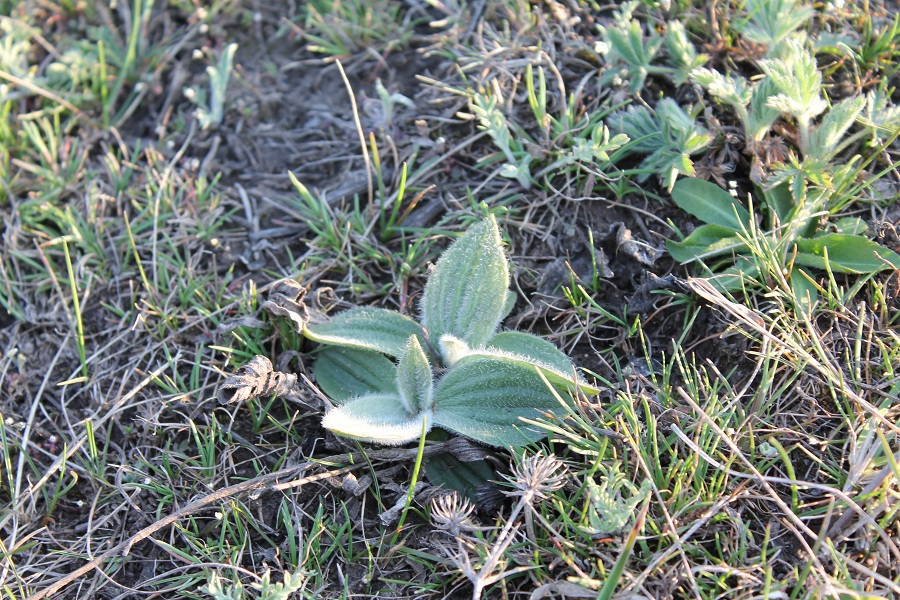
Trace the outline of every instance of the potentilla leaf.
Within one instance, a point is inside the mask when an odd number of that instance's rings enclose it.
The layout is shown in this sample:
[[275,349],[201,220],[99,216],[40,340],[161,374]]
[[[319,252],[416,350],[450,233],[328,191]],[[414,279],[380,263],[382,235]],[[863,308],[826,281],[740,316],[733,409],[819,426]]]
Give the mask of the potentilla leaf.
[[582,378],[577,376],[573,364],[567,356],[549,341],[539,337],[525,332],[508,331],[496,334],[488,343],[486,351],[478,351],[471,353],[489,356],[494,356],[513,361],[523,365],[534,365],[539,367],[551,383],[564,387],[570,387],[576,383],[583,393],[590,395],[598,394],[600,390],[586,383]]
[[406,408],[407,412],[413,414],[426,410],[430,410],[433,406],[433,387],[431,367],[417,336],[411,335],[408,341],[405,354],[401,357],[397,369],[397,384],[401,400]]
[[397,393],[396,365],[382,354],[371,350],[338,346],[325,346],[316,355],[316,360],[313,370],[317,385],[329,397],[337,402],[343,402],[355,397],[376,393]]
[[409,415],[398,394],[394,394],[374,394],[358,397],[328,411],[322,421],[323,426],[339,435],[369,442],[391,445],[398,445],[418,439],[423,431],[423,423],[425,432],[431,430],[431,411]]
[[328,323],[308,324],[303,333],[314,342],[360,348],[381,352],[398,358],[405,352],[407,341],[411,335],[423,336],[422,329],[414,320],[395,311],[374,307],[351,309],[335,315]]
[[502,357],[473,355],[460,359],[438,383],[434,392],[435,403],[434,424],[486,444],[502,447],[517,447],[544,437],[545,431],[522,422],[520,418],[535,419],[561,408],[559,402],[538,374],[536,367]]
[[509,284],[509,270],[498,227],[493,215],[489,215],[486,219],[470,228],[466,234],[451,244],[438,261],[425,287],[423,305],[423,322],[431,340],[438,340],[446,333],[465,341],[470,347],[482,347],[494,333],[502,318]]

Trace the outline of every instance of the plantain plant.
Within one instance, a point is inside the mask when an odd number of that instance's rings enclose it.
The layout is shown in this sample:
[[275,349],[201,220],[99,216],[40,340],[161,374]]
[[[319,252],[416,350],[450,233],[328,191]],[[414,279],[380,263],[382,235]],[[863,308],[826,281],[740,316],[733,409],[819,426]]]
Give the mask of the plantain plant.
[[401,444],[415,440],[436,426],[495,447],[516,447],[541,438],[546,432],[522,422],[560,408],[558,397],[578,390],[589,395],[600,392],[580,377],[568,357],[548,341],[529,333],[497,330],[511,308],[514,297],[509,290],[509,267],[495,218],[490,215],[453,243],[437,262],[425,286],[419,321],[384,308],[355,308],[338,314],[326,322],[304,324],[303,333],[310,339],[323,345],[313,369],[318,386],[337,403],[324,417],[323,426],[340,435],[381,444]]

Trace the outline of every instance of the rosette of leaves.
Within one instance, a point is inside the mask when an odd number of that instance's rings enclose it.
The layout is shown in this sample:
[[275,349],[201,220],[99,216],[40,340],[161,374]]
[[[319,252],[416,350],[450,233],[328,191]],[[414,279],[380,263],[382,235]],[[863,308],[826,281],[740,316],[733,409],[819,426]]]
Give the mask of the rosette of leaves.
[[558,397],[578,389],[590,395],[600,391],[580,378],[568,357],[548,341],[528,333],[497,330],[511,307],[509,269],[495,217],[489,216],[456,241],[442,254],[427,282],[421,306],[421,322],[384,308],[356,308],[337,314],[327,322],[305,324],[305,336],[326,346],[319,351],[314,373],[319,387],[337,403],[324,417],[323,426],[340,435],[382,444],[402,444],[416,439],[436,426],[495,447],[519,446],[543,437],[546,432],[527,426],[521,418],[533,419],[560,408]]
[[672,189],[679,174],[691,176],[695,174],[693,163],[690,157],[706,149],[714,138],[673,100],[667,98],[660,100],[654,111],[642,105],[612,114],[607,121],[611,130],[626,135],[631,141],[620,149],[620,157],[636,153],[646,155],[640,164],[639,182],[646,181],[651,174],[657,174],[668,190]]

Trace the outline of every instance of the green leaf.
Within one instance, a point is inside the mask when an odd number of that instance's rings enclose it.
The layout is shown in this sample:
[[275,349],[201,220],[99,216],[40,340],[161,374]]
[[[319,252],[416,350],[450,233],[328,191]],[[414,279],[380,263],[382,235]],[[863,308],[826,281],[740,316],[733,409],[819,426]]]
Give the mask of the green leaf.
[[[476,351],[472,353],[487,356],[496,356],[509,359],[524,365],[534,365],[540,367],[550,382],[565,387],[569,387],[576,382],[585,394],[596,395],[601,390],[589,385],[580,378],[576,379],[573,364],[567,356],[550,342],[537,336],[522,332],[509,331],[496,334],[488,343],[487,353]],[[491,350],[501,351],[501,354],[491,354]]]
[[828,234],[814,238],[801,238],[795,241],[798,252],[794,260],[796,264],[816,268],[825,269],[827,265],[832,271],[837,272],[861,274],[878,272],[889,269],[900,269],[900,255],[893,251],[861,236],[837,234]]
[[790,274],[790,283],[793,295],[796,301],[795,308],[799,313],[812,314],[812,310],[818,299],[818,291],[814,283],[814,279],[806,269],[800,268],[794,268]]
[[540,377],[536,367],[497,357],[474,355],[461,359],[438,383],[435,389],[435,401],[434,424],[486,444],[503,447],[517,447],[544,437],[547,432],[521,422],[521,418],[535,419],[560,408],[559,402]]
[[472,347],[482,347],[492,335],[500,323],[506,302],[509,279],[509,270],[498,227],[493,215],[489,215],[486,219],[470,228],[464,236],[451,244],[438,261],[425,287],[423,303],[423,322],[431,340],[439,340],[444,334],[450,334],[462,340]]
[[439,341],[439,350],[443,359],[444,367],[452,367],[457,361],[471,353],[471,350],[465,342],[449,334],[444,334]]
[[747,257],[739,256],[734,265],[721,272],[709,277],[708,280],[718,291],[726,292],[738,291],[748,287],[754,287],[760,285],[763,280],[762,274],[757,263]]
[[810,137],[809,148],[803,148],[807,156],[813,158],[827,161],[831,159],[838,144],[864,107],[866,102],[865,98],[860,97],[846,99],[833,106],[812,133]]
[[360,348],[382,352],[394,357],[400,357],[404,352],[410,335],[424,336],[421,327],[412,319],[394,311],[382,308],[368,307],[366,308],[354,308],[335,315],[330,322],[317,324],[308,324],[304,331],[305,336],[316,342]]
[[374,394],[358,397],[330,410],[323,418],[322,425],[337,434],[363,441],[391,445],[398,445],[418,439],[423,431],[428,432],[431,428],[431,415],[430,411],[409,415],[399,395],[395,394]]
[[690,78],[703,87],[713,96],[720,101],[729,105],[739,111],[743,111],[745,106],[750,102],[752,92],[744,78],[739,75],[735,78],[731,75],[723,76],[717,71],[704,68],[698,68],[691,71]]
[[768,106],[768,99],[778,93],[778,89],[774,82],[766,78],[761,80],[753,87],[750,101],[749,112],[746,125],[748,134],[755,140],[761,141],[780,115],[778,111]]
[[[778,225],[785,225],[790,219],[790,217],[796,206],[789,182],[783,182],[768,189],[764,190],[763,195],[767,205],[773,210],[778,219]],[[770,226],[775,227],[774,221]]]
[[412,334],[408,341],[405,354],[401,357],[397,369],[397,385],[401,400],[409,413],[417,413],[423,410],[430,410],[433,406],[433,386],[431,368],[428,360],[416,336]]
[[370,394],[397,393],[396,365],[379,352],[348,347],[334,346],[326,346],[319,350],[313,370],[317,384],[324,393],[336,402],[343,402],[354,397]]
[[737,235],[735,230],[724,226],[711,224],[700,226],[682,241],[667,240],[667,249],[672,257],[683,264],[699,258],[709,258],[725,254],[735,254],[746,250],[746,245]]
[[486,460],[463,462],[450,453],[446,452],[429,457],[424,460],[426,473],[429,483],[436,486],[440,486],[447,490],[456,490],[474,502],[479,486],[489,481],[497,478],[495,471]]
[[734,230],[749,229],[750,221],[750,214],[736,199],[716,184],[696,178],[686,178],[675,183],[671,193],[674,202],[682,209],[707,223],[730,228]]

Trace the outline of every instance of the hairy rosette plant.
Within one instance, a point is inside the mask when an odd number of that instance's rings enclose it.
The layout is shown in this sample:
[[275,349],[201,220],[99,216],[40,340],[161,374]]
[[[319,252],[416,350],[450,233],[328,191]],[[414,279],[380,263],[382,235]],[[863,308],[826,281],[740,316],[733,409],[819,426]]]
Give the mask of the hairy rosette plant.
[[495,447],[519,446],[543,437],[545,432],[522,421],[561,408],[559,399],[578,389],[589,395],[600,391],[580,378],[568,357],[548,341],[527,333],[511,331],[498,332],[499,325],[511,308],[508,264],[495,217],[489,216],[456,241],[442,254],[427,282],[421,306],[421,324],[397,312],[381,308],[354,308],[338,314],[325,323],[306,323],[303,332],[310,339],[323,345],[313,369],[318,386],[337,403],[324,417],[323,426],[340,435],[382,444],[402,444],[416,439],[436,426]]

